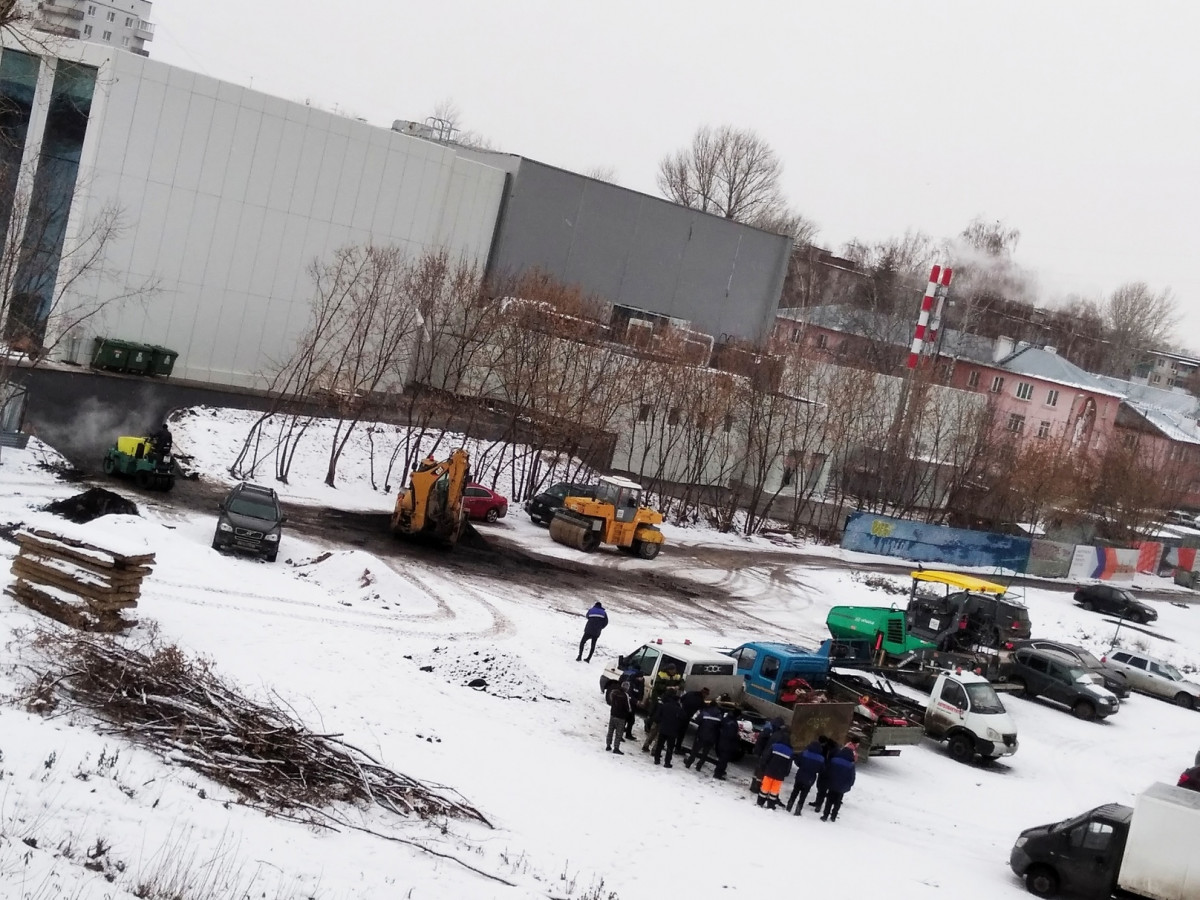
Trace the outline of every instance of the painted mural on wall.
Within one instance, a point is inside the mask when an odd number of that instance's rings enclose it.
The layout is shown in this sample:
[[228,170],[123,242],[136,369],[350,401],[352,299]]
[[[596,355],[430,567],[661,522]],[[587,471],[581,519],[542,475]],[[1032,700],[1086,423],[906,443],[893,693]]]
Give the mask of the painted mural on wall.
[[1080,545],[1075,548],[1069,576],[1074,579],[1090,579],[1122,583],[1132,583],[1138,568],[1139,550]]
[[845,549],[897,557],[930,564],[1010,569],[1021,572],[1026,570],[1032,542],[1025,538],[920,523],[864,512],[855,512],[848,517],[840,545]]

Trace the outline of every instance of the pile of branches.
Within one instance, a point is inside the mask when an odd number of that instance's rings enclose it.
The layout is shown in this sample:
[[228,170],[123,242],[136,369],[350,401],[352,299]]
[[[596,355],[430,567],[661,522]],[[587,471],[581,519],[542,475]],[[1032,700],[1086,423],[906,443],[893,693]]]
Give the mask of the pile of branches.
[[243,801],[314,822],[327,815],[320,809],[341,801],[375,804],[399,815],[441,820],[450,817],[474,820],[490,826],[484,815],[451,789],[419,781],[388,768],[337,734],[319,734],[308,730],[280,705],[262,705],[242,696],[215,676],[207,662],[188,657],[176,647],[151,644],[143,651],[124,646],[110,638],[85,634],[41,631],[33,643],[48,668],[28,688],[25,699],[30,710],[49,714],[65,702],[98,718],[113,733],[160,752],[170,761],[193,769],[240,794]]

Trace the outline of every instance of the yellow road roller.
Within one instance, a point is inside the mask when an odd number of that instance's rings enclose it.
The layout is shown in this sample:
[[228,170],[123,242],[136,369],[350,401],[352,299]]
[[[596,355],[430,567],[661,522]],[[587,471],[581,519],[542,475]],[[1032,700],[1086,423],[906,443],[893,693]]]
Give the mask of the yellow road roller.
[[663,521],[662,513],[641,505],[642,485],[618,476],[605,476],[600,478],[593,498],[567,496],[563,501],[563,508],[555,512],[549,528],[551,538],[561,544],[586,552],[593,552],[602,544],[609,544],[647,560],[656,558],[665,539],[657,526]]

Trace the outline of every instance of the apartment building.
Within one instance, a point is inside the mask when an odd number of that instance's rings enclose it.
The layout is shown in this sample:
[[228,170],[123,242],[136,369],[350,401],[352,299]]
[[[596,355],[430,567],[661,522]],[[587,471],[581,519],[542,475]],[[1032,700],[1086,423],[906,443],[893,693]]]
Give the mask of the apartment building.
[[146,43],[153,39],[154,27],[150,22],[152,2],[148,0],[27,0],[25,7],[34,29],[43,33],[117,47],[147,57]]

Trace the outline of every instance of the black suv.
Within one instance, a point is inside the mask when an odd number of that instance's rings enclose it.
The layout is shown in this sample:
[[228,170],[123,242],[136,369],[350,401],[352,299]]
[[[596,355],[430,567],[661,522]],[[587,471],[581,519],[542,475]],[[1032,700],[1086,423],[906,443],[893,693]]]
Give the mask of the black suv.
[[287,519],[282,515],[277,496],[273,489],[242,482],[233,488],[218,508],[220,512],[212,545],[218,551],[227,549],[259,555],[269,562],[276,561],[281,535],[281,526]]
[[1153,607],[1137,599],[1127,590],[1103,584],[1081,586],[1074,592],[1074,601],[1086,610],[1094,610],[1107,613],[1142,624],[1154,621],[1158,618],[1158,613]]
[[1015,650],[1026,647],[1058,654],[1077,666],[1101,678],[1106,688],[1120,699],[1124,700],[1129,697],[1131,689],[1127,678],[1122,673],[1107,667],[1103,661],[1083,647],[1046,639],[1030,639],[1011,643],[1011,649]]
[[1011,597],[960,591],[941,597],[918,594],[909,601],[906,614],[908,628],[918,636],[936,643],[939,649],[948,651],[969,649],[979,646],[999,648],[1006,642],[1030,638],[1031,622],[1027,607]]
[[1076,717],[1085,720],[1103,719],[1119,711],[1119,702],[1116,696],[1102,686],[1099,678],[1074,661],[1056,652],[1023,647],[1014,652],[1003,670],[1010,685],[1029,699],[1041,697],[1068,707]]
[[533,523],[548,526],[555,513],[562,508],[564,499],[568,496],[573,496],[591,498],[595,496],[596,486],[592,484],[572,483],[555,483],[544,491],[525,501],[524,508]]

